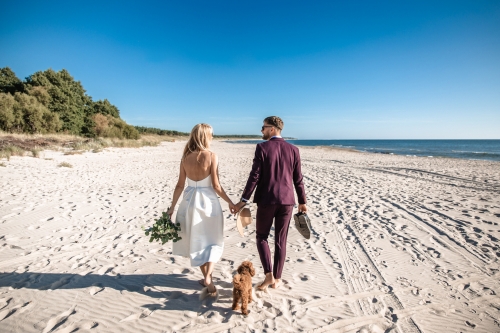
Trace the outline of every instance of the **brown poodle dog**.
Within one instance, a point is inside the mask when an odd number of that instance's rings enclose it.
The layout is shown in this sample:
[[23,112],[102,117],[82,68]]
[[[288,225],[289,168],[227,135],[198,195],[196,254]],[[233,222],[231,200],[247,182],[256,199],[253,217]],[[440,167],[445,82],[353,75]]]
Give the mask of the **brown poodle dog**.
[[239,303],[242,303],[241,307],[243,315],[248,315],[248,308],[247,310],[248,303],[252,303],[252,278],[255,274],[255,271],[253,265],[250,261],[244,261],[237,269],[238,274],[235,275],[233,279],[233,300],[232,309],[237,311],[240,307]]

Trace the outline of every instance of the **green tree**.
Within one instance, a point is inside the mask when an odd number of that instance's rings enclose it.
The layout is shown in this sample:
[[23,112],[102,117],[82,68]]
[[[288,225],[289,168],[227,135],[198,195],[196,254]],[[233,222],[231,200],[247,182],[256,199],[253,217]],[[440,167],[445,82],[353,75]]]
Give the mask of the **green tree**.
[[119,111],[117,107],[113,105],[106,99],[102,100],[104,101],[101,100],[94,102],[93,107],[94,114],[98,114],[97,113],[105,115],[111,115],[111,116],[116,118],[120,118]]
[[0,93],[0,129],[4,131],[11,131],[15,121],[14,106],[16,102],[14,98],[11,94],[5,93]]
[[28,94],[35,97],[38,101],[46,107],[49,108],[51,103],[52,99],[46,88],[42,86],[34,86],[36,87],[32,87],[28,90]]
[[0,69],[0,92],[8,93],[13,94],[16,92],[20,92],[23,91],[23,84],[22,82],[9,67],[5,67]]
[[106,99],[93,102],[79,81],[75,81],[66,69],[57,72],[51,69],[44,71],[39,71],[26,78],[25,82],[20,81],[9,67],[0,69],[0,129],[11,132],[43,133],[63,131],[78,135],[84,135],[90,137],[100,136],[133,139],[138,139],[140,135],[138,130],[121,119],[119,109]]
[[37,72],[30,76],[26,80],[26,85],[31,89],[37,86],[44,86],[51,99],[48,107],[50,111],[57,113],[59,118],[62,122],[62,130],[75,134],[81,134],[85,123],[85,117],[92,113],[92,109],[93,103],[91,97],[87,95],[85,90],[79,81],[75,81],[68,71],[64,69],[58,72],[51,69]]
[[58,115],[49,110],[33,96],[24,93],[16,92],[14,95],[15,103],[13,108],[14,114],[14,131],[32,133],[30,134],[41,133],[54,132],[60,129],[61,125]]

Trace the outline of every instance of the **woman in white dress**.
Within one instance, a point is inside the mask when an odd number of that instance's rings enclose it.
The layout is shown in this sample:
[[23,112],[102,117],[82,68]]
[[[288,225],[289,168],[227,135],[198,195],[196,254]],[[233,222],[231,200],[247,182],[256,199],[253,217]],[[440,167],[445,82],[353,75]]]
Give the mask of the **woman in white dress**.
[[[182,191],[184,193],[177,212],[176,221],[180,223],[180,241],[173,243],[173,254],[190,258],[192,267],[199,267],[205,279],[198,281],[207,288],[208,294],[214,296],[216,292],[216,288],[213,282],[212,277],[214,266],[221,258],[224,246],[222,209],[217,195],[227,202],[230,209],[235,209],[234,205],[220,184],[218,173],[218,156],[209,150],[213,135],[213,131],[210,125],[201,123],[193,127],[184,151],[180,166],[180,171],[178,181],[174,191],[173,199],[168,213],[171,217]],[[186,178],[189,185],[184,190]]]

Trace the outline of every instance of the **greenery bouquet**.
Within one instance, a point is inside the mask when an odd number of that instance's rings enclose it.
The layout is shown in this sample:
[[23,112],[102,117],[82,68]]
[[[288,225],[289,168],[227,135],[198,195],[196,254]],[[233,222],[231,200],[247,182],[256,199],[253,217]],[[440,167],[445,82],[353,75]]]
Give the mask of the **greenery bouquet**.
[[171,240],[174,242],[181,240],[181,237],[179,237],[178,233],[181,229],[180,227],[180,223],[174,223],[166,212],[163,212],[161,217],[155,221],[155,223],[151,227],[144,229],[146,236],[150,236],[150,242],[157,241],[161,241],[162,245]]

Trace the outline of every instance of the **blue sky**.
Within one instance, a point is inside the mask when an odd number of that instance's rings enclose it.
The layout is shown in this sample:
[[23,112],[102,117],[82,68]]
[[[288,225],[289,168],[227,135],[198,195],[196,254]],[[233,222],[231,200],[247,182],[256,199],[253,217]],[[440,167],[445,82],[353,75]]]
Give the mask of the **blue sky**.
[[66,68],[95,100],[106,98],[120,109],[121,115],[129,124],[188,131],[198,122],[206,122],[212,125],[216,134],[259,134],[263,117],[278,114],[285,122],[284,135],[305,139],[389,139],[500,138],[500,1],[225,1],[73,1],[17,1],[3,2],[0,24],[0,67],[8,66],[22,79],[39,70]]

